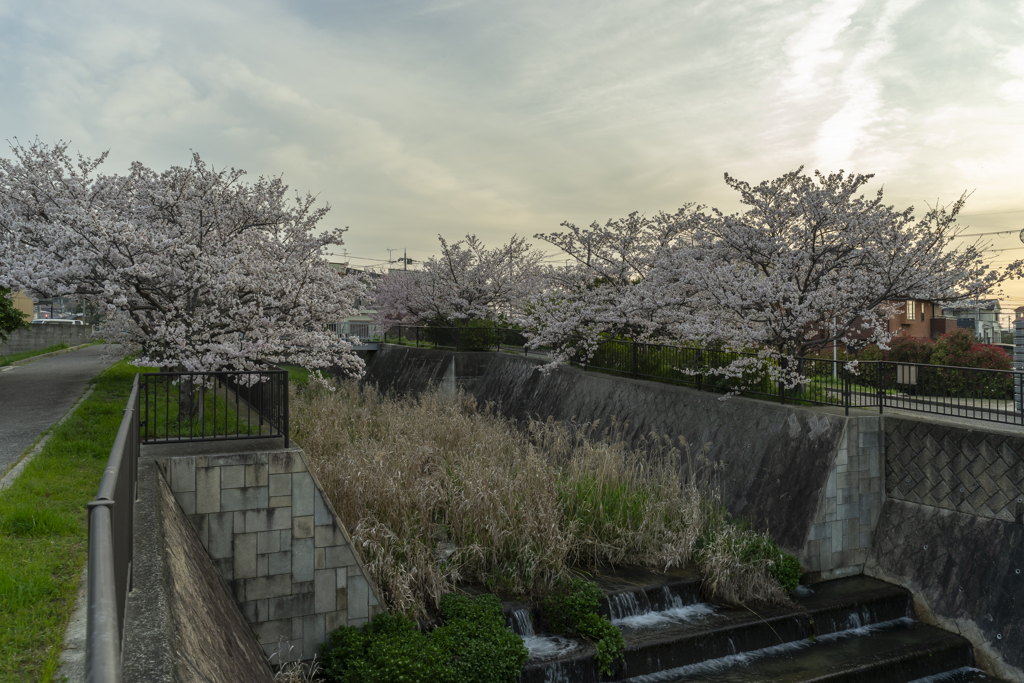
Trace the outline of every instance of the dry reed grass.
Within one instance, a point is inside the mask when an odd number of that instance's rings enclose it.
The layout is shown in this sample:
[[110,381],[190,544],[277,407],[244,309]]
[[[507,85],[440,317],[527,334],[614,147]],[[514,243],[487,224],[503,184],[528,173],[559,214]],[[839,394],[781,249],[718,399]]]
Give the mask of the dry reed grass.
[[619,425],[532,423],[524,430],[466,394],[427,392],[413,398],[383,396],[374,389],[346,381],[330,392],[314,385],[293,398],[292,426],[329,498],[350,532],[371,576],[383,592],[389,608],[426,620],[442,596],[461,581],[482,582],[492,589],[521,596],[542,596],[573,568],[628,564],[667,568],[691,562],[698,539],[705,534],[698,566],[717,573],[718,581],[708,583],[711,598],[740,602],[752,600],[775,602],[787,599],[763,567],[739,563],[733,542],[717,541],[725,524],[700,458],[654,434],[636,451],[628,448]]

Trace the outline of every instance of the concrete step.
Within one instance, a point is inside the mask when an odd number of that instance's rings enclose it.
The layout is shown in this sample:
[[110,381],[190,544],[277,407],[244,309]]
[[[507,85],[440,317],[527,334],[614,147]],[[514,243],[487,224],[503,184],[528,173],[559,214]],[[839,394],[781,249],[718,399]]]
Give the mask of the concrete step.
[[[801,591],[792,607],[759,609],[729,608],[677,609],[675,620],[651,614],[622,618],[621,609],[616,622],[622,628],[625,642],[625,662],[615,680],[646,675],[710,660],[792,643],[801,643],[839,632],[905,618],[910,612],[910,594],[905,589],[865,577],[851,577],[823,583]],[[524,683],[558,680],[586,682],[599,680],[593,645],[583,642],[575,649],[557,658],[528,661],[520,680]],[[616,613],[616,602],[623,604],[613,595],[606,608]],[[652,606],[664,591],[653,592]],[[674,589],[683,593],[685,586]]]

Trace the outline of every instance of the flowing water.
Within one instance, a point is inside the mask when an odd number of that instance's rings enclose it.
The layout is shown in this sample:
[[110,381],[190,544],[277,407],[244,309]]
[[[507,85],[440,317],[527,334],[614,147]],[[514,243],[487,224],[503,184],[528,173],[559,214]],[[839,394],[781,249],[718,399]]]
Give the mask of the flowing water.
[[534,632],[530,611],[526,608],[516,608],[509,614],[509,626],[511,630],[522,638],[532,660],[549,660],[568,654],[579,647],[578,643],[565,637],[549,635],[539,635]]

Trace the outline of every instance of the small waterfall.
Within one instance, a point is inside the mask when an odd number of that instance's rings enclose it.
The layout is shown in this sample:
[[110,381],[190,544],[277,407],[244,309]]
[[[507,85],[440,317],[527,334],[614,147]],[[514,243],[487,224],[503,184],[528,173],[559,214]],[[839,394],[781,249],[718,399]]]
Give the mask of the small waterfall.
[[517,608],[511,612],[508,619],[511,630],[515,633],[525,638],[535,636],[530,611],[528,608]]
[[671,609],[678,609],[683,608],[685,604],[681,596],[673,593],[667,584],[664,584],[661,589],[663,605],[662,609],[666,610]]
[[646,594],[642,589],[638,591],[625,591],[608,595],[609,613],[612,621],[641,615],[652,611],[650,602]]

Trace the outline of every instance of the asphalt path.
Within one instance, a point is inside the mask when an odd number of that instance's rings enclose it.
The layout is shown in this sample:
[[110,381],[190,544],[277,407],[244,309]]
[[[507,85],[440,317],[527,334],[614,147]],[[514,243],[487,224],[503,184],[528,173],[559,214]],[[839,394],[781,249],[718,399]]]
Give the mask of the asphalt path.
[[0,368],[0,475],[7,471],[45,430],[61,418],[87,390],[89,380],[121,358],[120,346],[96,345],[49,357],[23,365]]

